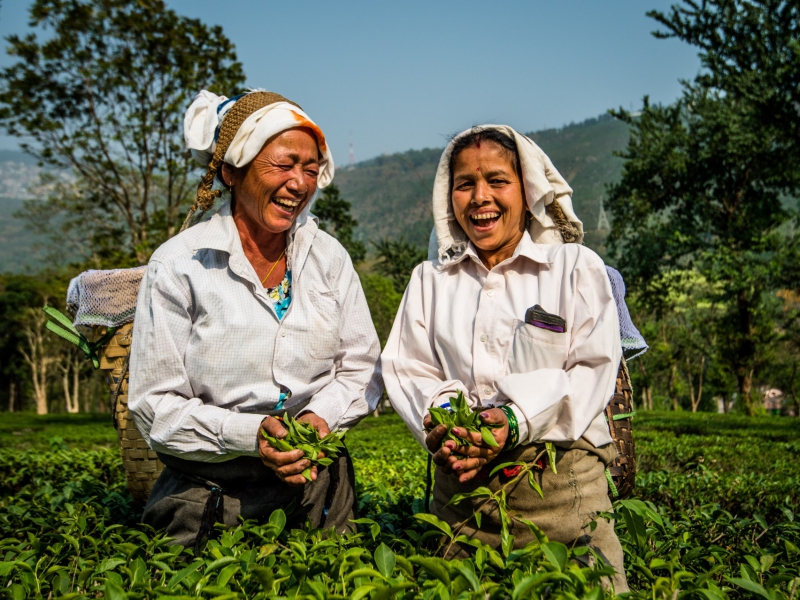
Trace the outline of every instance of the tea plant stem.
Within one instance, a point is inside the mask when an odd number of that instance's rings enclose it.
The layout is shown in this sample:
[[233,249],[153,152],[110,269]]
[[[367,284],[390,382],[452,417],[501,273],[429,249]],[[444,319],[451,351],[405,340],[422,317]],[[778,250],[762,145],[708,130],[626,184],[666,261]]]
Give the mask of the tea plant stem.
[[499,505],[498,496],[502,496],[506,489],[513,484],[519,481],[521,477],[529,472],[539,459],[544,452],[543,450],[534,460],[524,466],[516,476],[503,485],[495,492],[488,496],[472,514],[464,520],[457,523],[454,529],[452,538],[442,555],[446,557],[459,534],[469,521],[474,518],[477,513],[481,512],[488,503],[494,501]]

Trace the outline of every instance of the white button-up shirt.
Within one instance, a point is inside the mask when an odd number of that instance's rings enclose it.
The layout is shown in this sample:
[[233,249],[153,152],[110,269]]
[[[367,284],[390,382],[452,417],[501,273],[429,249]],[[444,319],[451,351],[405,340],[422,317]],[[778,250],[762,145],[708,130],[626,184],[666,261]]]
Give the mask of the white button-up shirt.
[[154,450],[197,461],[220,462],[241,455],[257,455],[257,437],[263,411],[277,407],[282,385],[292,393],[284,408],[311,399],[306,409],[325,419],[331,430],[350,427],[376,407],[382,391],[379,363],[380,346],[360,283],[346,250],[333,238],[318,228],[315,220],[306,213],[300,215],[293,228],[291,305],[281,321],[244,252],[228,203],[208,221],[195,226],[166,242],[153,254],[140,287],[130,361],[129,407],[139,430]]
[[[391,402],[423,446],[422,420],[430,407],[445,403],[460,390],[473,406],[510,404],[518,420],[522,444],[537,441],[574,441],[583,436],[597,447],[612,441],[602,412],[612,396],[622,354],[617,312],[606,270],[601,259],[591,249],[575,244],[551,245],[534,244],[526,231],[513,256],[487,271],[471,244],[462,255],[446,266],[428,260],[415,268],[382,356],[384,380]],[[567,321],[564,334],[524,323],[526,310],[536,304]]]

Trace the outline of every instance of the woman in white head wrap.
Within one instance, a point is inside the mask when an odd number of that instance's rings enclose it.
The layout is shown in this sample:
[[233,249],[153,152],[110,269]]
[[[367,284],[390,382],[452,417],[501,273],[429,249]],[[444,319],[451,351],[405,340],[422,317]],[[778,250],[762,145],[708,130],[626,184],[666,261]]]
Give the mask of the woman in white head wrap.
[[288,412],[326,435],[330,430],[350,428],[375,407],[380,397],[379,345],[360,284],[345,248],[319,228],[309,208],[316,191],[332,181],[334,165],[322,131],[299,106],[272,92],[256,91],[229,99],[203,90],[196,98],[184,118],[187,148],[207,168],[186,224],[211,208],[220,191],[212,187],[217,178],[231,194],[213,217],[183,231],[154,252],[140,289],[131,357],[129,405],[139,430],[167,467],[157,481],[143,514],[144,521],[165,530],[180,543],[200,545],[218,521],[232,527],[240,517],[265,520],[274,509],[296,504],[295,519],[310,518],[314,526],[350,528],[354,495],[351,464],[346,454],[325,469],[311,468],[309,482],[302,472],[311,467],[301,451],[280,452],[272,448],[260,433],[281,439],[287,432],[275,416]]
[[[415,268],[382,356],[384,381],[393,405],[423,446],[430,451],[437,469],[431,511],[467,536],[508,552],[533,540],[531,531],[520,519],[532,520],[551,539],[571,546],[588,545],[618,572],[613,580],[617,593],[627,589],[622,562],[622,550],[610,523],[600,518],[594,530],[588,525],[597,514],[611,509],[604,468],[617,454],[602,413],[614,391],[621,351],[617,313],[603,261],[582,244],[583,226],[572,210],[571,190],[545,154],[530,139],[505,126],[485,125],[458,134],[443,152],[432,191],[435,234],[430,259]],[[450,505],[452,497],[486,487],[495,492],[517,475],[513,469],[490,475],[494,465],[517,461],[531,466],[544,498],[523,478],[507,489],[509,513],[515,515],[506,537],[497,510],[485,509],[480,524],[470,517],[486,499],[474,496]],[[470,443],[445,440],[446,426],[432,424],[429,408],[447,406],[460,391],[473,409],[482,407],[481,420],[490,425],[497,445],[487,444],[479,434],[456,428],[452,432]],[[557,475],[548,463],[547,441],[555,446]]]

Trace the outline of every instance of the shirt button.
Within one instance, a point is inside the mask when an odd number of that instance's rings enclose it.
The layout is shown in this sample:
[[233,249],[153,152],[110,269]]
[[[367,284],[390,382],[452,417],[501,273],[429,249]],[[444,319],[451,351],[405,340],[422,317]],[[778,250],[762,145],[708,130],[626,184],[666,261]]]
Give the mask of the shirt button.
[[494,295],[494,291],[493,290],[489,290],[487,293],[488,296],[491,297]]
[[484,390],[484,394],[487,396],[489,396],[493,394],[493,391],[491,387],[486,387]]
[[486,342],[488,338],[489,337],[485,334],[484,334],[480,336],[480,341],[482,342]]
[[286,332],[285,331],[281,331],[280,334],[281,337],[285,337],[286,336]]

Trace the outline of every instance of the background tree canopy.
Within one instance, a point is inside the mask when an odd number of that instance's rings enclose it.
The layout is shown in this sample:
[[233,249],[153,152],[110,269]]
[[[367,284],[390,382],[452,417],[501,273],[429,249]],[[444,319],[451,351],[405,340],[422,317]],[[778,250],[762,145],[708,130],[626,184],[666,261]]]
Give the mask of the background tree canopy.
[[46,202],[29,202],[25,211],[32,226],[49,231],[61,246],[71,242],[92,266],[123,266],[145,263],[154,249],[177,230],[181,215],[195,188],[190,159],[182,140],[183,113],[194,95],[203,88],[233,96],[245,81],[232,44],[218,27],[210,27],[169,10],[162,0],[36,0],[30,8],[31,24],[39,33],[9,37],[9,52],[20,60],[0,73],[0,122],[11,134],[34,140],[20,145],[44,164],[69,168],[74,176],[67,181],[48,181]]
[[612,113],[632,127],[629,147],[619,155],[625,160],[621,181],[609,187],[606,206],[613,215],[609,244],[629,283],[639,291],[643,307],[663,316],[677,287],[685,284],[671,275],[677,271],[693,270],[709,284],[704,300],[720,307],[715,316],[696,322],[707,337],[717,339],[716,358],[736,380],[738,391],[744,399],[752,396],[754,372],[772,358],[769,349],[777,338],[776,327],[784,314],[776,292],[785,288],[798,289],[798,270],[797,199],[800,182],[797,135],[800,127],[797,80],[800,73],[800,7],[795,3],[765,1],[756,3],[714,0],[701,3],[690,1],[674,6],[669,14],[648,13],[668,30],[655,33],[660,37],[677,37],[700,47],[704,71],[692,82],[685,82],[683,96],[670,106],[651,106],[645,97],[644,109],[636,115],[621,109]]

